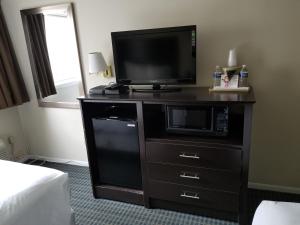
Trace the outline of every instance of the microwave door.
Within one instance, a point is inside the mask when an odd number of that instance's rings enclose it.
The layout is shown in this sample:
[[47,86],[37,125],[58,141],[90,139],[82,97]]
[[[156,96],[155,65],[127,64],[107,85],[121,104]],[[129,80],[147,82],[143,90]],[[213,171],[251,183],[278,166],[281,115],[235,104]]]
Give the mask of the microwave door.
[[168,123],[169,127],[178,128],[185,128],[186,126],[186,122],[187,114],[186,110],[178,108],[172,108],[169,112],[169,116]]
[[169,106],[167,111],[168,115],[168,129],[179,130],[192,131],[199,132],[212,132],[213,130],[213,111],[211,107],[195,106],[191,107],[181,106]]
[[204,108],[200,107],[202,108],[195,108],[187,110],[186,121],[186,128],[190,130],[199,130],[203,132],[210,132],[213,130],[212,117],[212,112],[211,108]]

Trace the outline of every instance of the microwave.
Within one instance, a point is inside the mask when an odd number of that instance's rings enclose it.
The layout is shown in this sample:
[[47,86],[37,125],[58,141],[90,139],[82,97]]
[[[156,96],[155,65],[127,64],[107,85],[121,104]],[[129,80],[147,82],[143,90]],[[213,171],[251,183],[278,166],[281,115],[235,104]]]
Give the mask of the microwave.
[[186,106],[178,105],[174,106],[170,105],[166,105],[166,131],[172,133],[190,134],[197,135],[222,136],[228,136],[228,116],[229,106],[220,106],[198,105],[192,105]]

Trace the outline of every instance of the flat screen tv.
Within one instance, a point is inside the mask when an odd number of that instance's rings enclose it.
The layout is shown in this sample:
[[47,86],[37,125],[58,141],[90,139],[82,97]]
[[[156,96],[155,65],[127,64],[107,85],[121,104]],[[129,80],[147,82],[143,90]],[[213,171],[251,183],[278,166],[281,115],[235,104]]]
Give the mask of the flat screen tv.
[[160,87],[160,85],[193,84],[196,82],[196,25],[187,26],[163,28],[116,32],[111,32],[114,59],[116,76],[117,83],[132,85],[153,85],[153,87]]

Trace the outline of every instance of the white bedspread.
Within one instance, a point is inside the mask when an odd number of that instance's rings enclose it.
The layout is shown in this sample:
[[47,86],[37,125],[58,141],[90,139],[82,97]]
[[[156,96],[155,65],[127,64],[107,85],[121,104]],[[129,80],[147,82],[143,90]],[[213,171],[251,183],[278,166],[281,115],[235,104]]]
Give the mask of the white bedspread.
[[71,207],[70,206],[70,194],[68,184],[68,176],[67,174],[57,170],[47,168],[0,160],[0,225],[67,225],[74,224],[74,219]]
[[300,225],[300,203],[285,202],[263,201],[262,201],[255,213],[252,225]]

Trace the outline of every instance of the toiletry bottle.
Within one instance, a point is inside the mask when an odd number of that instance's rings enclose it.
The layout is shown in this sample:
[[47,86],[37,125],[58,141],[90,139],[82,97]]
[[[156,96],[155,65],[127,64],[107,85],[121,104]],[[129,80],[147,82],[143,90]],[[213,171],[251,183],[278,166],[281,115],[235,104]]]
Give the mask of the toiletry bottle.
[[239,83],[239,87],[248,87],[248,70],[246,65],[243,65],[241,71],[240,70]]
[[213,86],[216,87],[220,87],[221,83],[221,80],[222,70],[220,66],[216,66],[215,72],[213,74]]

